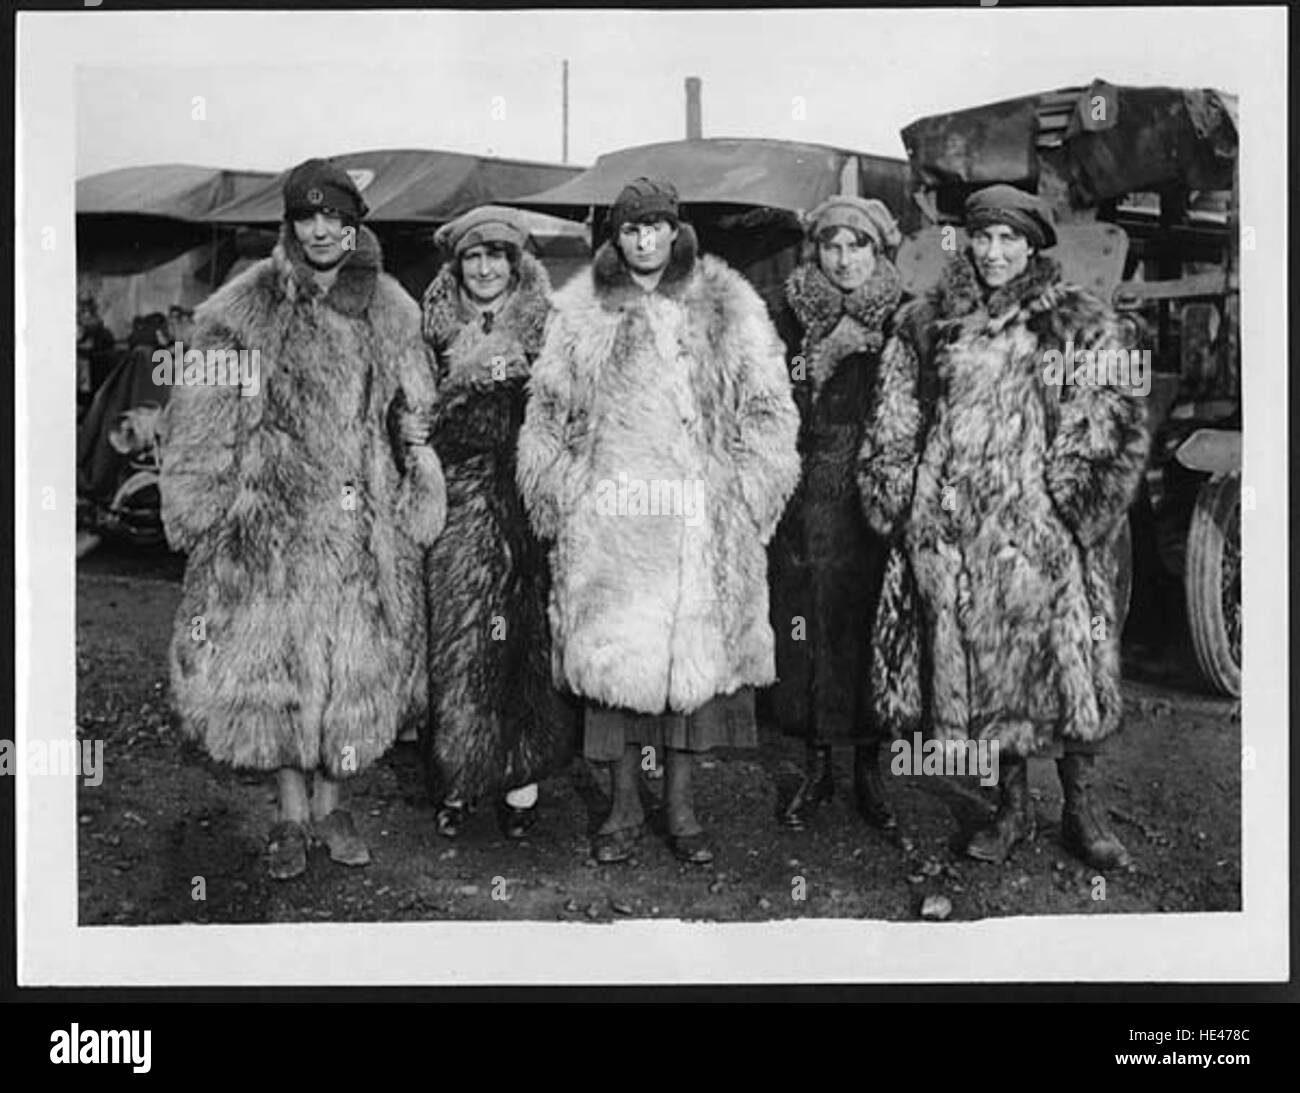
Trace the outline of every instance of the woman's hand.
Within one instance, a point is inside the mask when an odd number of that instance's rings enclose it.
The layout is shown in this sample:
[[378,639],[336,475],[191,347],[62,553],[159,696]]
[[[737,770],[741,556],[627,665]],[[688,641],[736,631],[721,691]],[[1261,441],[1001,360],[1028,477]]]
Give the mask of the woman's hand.
[[403,445],[410,447],[428,446],[430,438],[430,426],[426,416],[413,411],[404,410],[398,413],[398,433]]

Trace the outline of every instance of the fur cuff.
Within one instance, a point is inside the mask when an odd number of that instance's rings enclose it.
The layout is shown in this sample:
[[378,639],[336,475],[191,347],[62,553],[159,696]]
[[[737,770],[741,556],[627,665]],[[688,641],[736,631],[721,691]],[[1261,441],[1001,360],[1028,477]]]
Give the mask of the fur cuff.
[[420,546],[428,546],[438,538],[446,523],[447,502],[446,489],[441,463],[431,447],[421,446],[410,449],[407,459],[407,469],[399,489],[397,505],[397,516],[400,525],[409,537]]
[[1100,467],[1084,458],[1069,458],[1049,462],[1046,471],[1046,483],[1049,495],[1060,519],[1085,549],[1091,549],[1112,536],[1128,509],[1136,492],[1143,463],[1126,452],[1110,466]]

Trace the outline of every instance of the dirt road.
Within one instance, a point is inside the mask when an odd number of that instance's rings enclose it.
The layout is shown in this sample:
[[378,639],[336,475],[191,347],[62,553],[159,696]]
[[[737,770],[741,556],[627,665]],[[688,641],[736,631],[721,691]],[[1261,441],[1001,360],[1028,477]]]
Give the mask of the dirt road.
[[78,576],[77,626],[78,718],[82,738],[104,741],[105,780],[79,789],[79,917],[82,924],[463,919],[609,920],[621,917],[746,921],[791,917],[916,919],[926,896],[946,897],[954,920],[1018,914],[1227,911],[1240,909],[1240,733],[1235,704],[1200,694],[1189,673],[1180,634],[1126,649],[1126,730],[1098,764],[1114,824],[1136,860],[1132,871],[1106,876],[1102,899],[1092,871],[1066,854],[1059,844],[1060,793],[1052,763],[1030,764],[1039,835],[1001,867],[964,860],[949,845],[958,826],[991,811],[995,797],[974,778],[888,777],[904,836],[894,843],[866,827],[852,812],[848,754],[841,756],[837,797],[804,834],[785,831],[774,822],[777,805],[798,781],[801,744],[764,730],[760,751],[718,755],[702,762],[696,785],[700,819],[716,837],[717,861],[705,868],[678,865],[659,836],[648,836],[636,861],[600,867],[588,857],[588,839],[608,805],[600,774],[581,761],[543,785],[538,827],[520,844],[503,840],[490,807],[476,814],[454,842],[437,836],[414,746],[400,744],[350,786],[350,805],[375,858],[368,868],[345,870],[315,850],[306,876],[286,883],[266,880],[260,854],[273,814],[273,779],[217,768],[178,735],[167,705],[165,649],[179,591],[179,561],[164,554],[127,555],[105,548],[82,563]]

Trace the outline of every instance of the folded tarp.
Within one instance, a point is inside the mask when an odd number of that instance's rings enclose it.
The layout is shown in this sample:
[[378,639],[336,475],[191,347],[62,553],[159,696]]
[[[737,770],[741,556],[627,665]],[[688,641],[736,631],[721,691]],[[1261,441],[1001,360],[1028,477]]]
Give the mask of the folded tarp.
[[1083,208],[1136,191],[1156,191],[1169,187],[1203,190],[1230,189],[1237,152],[1237,97],[1212,89],[1116,86],[1099,79],[1087,87],[1066,88],[916,120],[900,132],[918,185],[928,189],[961,193],[995,181],[1037,188],[1043,157],[1051,157],[1069,182],[1071,202]]

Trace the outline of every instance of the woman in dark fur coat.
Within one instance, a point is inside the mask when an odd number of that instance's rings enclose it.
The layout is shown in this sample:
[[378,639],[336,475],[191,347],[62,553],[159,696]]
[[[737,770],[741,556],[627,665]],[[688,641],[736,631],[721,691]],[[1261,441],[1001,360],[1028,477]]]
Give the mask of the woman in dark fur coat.
[[1144,406],[1124,375],[1088,377],[1085,354],[1121,348],[1113,314],[1100,300],[1060,280],[1059,266],[1040,252],[1056,243],[1050,209],[1034,196],[1002,184],[973,193],[966,205],[969,248],[952,259],[935,291],[906,310],[882,360],[879,395],[860,455],[860,487],[868,519],[899,547],[889,560],[877,619],[876,670],[881,716],[902,735],[925,729],[941,740],[990,742],[999,748],[1001,803],[995,820],[970,838],[966,853],[978,859],[999,862],[1035,830],[1025,762],[1031,755],[1056,758],[1065,796],[1061,833],[1069,850],[1096,868],[1123,867],[1129,854],[1109,828],[1089,784],[1097,746],[1120,727],[1122,709],[1113,543],[1140,480],[1148,448]]
[[790,353],[793,391],[800,414],[801,481],[771,544],[772,623],[776,639],[778,681],[770,695],[772,716],[782,728],[807,739],[806,777],[780,815],[786,825],[800,829],[833,793],[832,744],[854,744],[854,785],[858,811],[871,825],[890,830],[897,825],[884,797],[879,764],[883,737],[871,715],[868,692],[871,623],[883,571],[885,544],[867,524],[858,498],[855,470],[881,352],[901,296],[900,276],[888,256],[901,238],[893,216],[880,201],[843,196],[830,198],[808,216],[804,262],[791,274],[776,322]]
[[[275,253],[223,287],[199,308],[193,350],[207,354],[208,373],[186,361],[165,413],[161,442],[161,512],[170,544],[189,555],[170,650],[172,693],[185,733],[200,740],[215,759],[243,768],[278,772],[279,819],[270,832],[268,869],[279,880],[304,872],[309,838],[324,843],[335,862],[364,865],[370,854],[340,800],[339,781],[364,769],[390,746],[403,722],[424,717],[426,703],[421,555],[443,526],[446,498],[440,463],[417,429],[405,453],[392,450],[386,421],[395,406],[416,425],[436,395],[415,303],[382,269],[378,240],[359,222],[366,208],[348,174],[325,160],[310,160],[291,171],[284,188],[285,221]],[[248,367],[227,369],[241,353]]]
[[426,558],[431,716],[422,746],[436,799],[438,831],[448,837],[457,834],[466,808],[485,792],[496,795],[500,821],[507,837],[523,838],[536,816],[537,781],[570,758],[577,729],[577,709],[552,686],[547,616],[548,570],[545,553],[531,531],[515,483],[515,449],[525,403],[525,383],[540,348],[551,309],[549,279],[542,264],[523,249],[528,236],[514,211],[487,205],[441,228],[436,240],[451,256],[423,295],[423,334],[436,355],[440,400],[431,436],[448,476],[448,527]]

